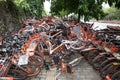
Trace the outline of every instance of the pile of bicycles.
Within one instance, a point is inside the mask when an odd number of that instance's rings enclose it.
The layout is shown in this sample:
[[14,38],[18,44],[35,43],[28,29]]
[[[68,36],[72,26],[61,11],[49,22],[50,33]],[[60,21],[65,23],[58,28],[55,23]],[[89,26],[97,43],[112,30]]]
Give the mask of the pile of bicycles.
[[106,80],[119,80],[120,78],[120,52],[119,54],[120,48],[120,40],[119,33],[120,35],[119,28],[118,26],[107,26],[107,28],[106,29],[98,30],[94,31],[90,25],[90,27],[83,25],[83,29],[82,34],[84,34],[84,39],[86,44],[85,49],[83,49],[80,51],[81,53],[88,61],[93,67],[95,69],[99,71],[101,77]]
[[[74,41],[69,40],[71,31],[70,29],[70,25],[62,20],[57,18],[52,18],[47,17],[37,20],[33,19],[29,19],[25,21],[24,20],[24,24],[20,30],[15,32],[7,33],[3,35],[0,37],[1,41],[0,50],[0,79],[5,79],[23,80],[29,77],[33,77],[38,75],[41,71],[41,70],[45,63],[45,61],[49,59],[50,65],[52,65],[52,59],[54,55],[58,55],[60,58],[62,62],[63,60],[74,66],[77,65],[80,59],[80,54],[76,53],[75,54],[73,50],[71,50],[71,46],[72,44],[76,44],[77,41],[78,43],[77,39]],[[77,64],[74,64],[75,63]]]
[[93,67],[95,69],[99,71],[102,78],[110,78],[113,80],[119,80],[120,78],[120,56],[119,49],[120,41],[119,33],[120,35],[119,29],[114,27],[108,26],[107,29],[101,30],[94,30],[92,27],[93,23],[92,25],[83,23],[77,23],[77,24],[73,22],[65,21],[61,19],[53,17],[44,17],[37,20],[33,19],[27,19],[22,27],[19,31],[14,32],[5,34],[0,37],[0,79],[5,79],[10,78],[16,80],[23,80],[27,78],[37,76],[41,71],[42,67],[49,64],[50,65],[54,65],[53,58],[55,55],[59,56],[60,60],[59,67],[60,65],[61,71],[66,72],[65,66],[65,62],[66,63],[72,66],[76,66],[81,60],[81,55],[84,56]]

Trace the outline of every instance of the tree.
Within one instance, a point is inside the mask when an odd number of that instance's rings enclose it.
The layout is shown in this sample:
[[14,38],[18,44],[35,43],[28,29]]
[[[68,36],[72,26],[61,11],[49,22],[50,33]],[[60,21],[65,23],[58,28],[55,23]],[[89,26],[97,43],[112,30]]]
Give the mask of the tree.
[[72,13],[77,13],[78,15],[78,21],[79,21],[81,16],[83,16],[85,20],[87,20],[92,17],[93,18],[97,19],[97,20],[101,19],[104,15],[102,8],[102,3],[105,2],[110,4],[111,5],[114,3],[116,7],[118,7],[119,9],[120,5],[120,0],[68,0],[70,1],[66,0],[52,0],[51,5],[52,3],[51,10],[51,14],[55,15],[59,15],[60,17],[62,11],[62,15],[64,11],[65,14],[63,15],[66,15]]
[[26,20],[26,17],[31,16],[31,17],[35,16],[38,17],[42,16],[43,6],[43,2],[46,0],[5,0],[8,5],[8,7],[10,11],[13,15],[14,16],[20,18],[18,19],[25,18]]
[[43,5],[44,0],[26,0],[29,5],[29,10],[31,14],[31,16],[35,16],[40,17],[42,15]]
[[43,8],[43,4],[44,0],[0,0],[0,7],[1,11],[0,18],[1,18],[0,23],[0,30],[1,30],[0,34],[2,34],[6,32],[6,31],[10,32],[15,30],[19,30],[21,23],[29,16],[34,17],[32,16],[40,17],[42,14]]
[[106,3],[107,1],[109,5],[112,6],[114,3],[115,5],[115,7],[120,8],[120,0],[106,0]]
[[51,9],[51,13],[52,15],[56,15],[60,16],[61,14],[60,15],[61,11],[63,15],[64,13],[63,17],[64,16],[68,14],[76,11],[75,9],[79,7],[78,6],[77,3],[80,1],[76,0],[68,0],[70,1],[66,0],[52,0],[51,3],[52,4]]
[[52,0],[51,13],[56,15],[60,15],[60,12],[64,10],[64,12],[68,12],[65,14],[73,13],[77,13],[78,15],[78,22],[80,20],[80,16],[84,16],[84,19],[87,20],[91,17],[98,19],[97,20],[101,18],[103,16],[102,5],[102,4],[104,0],[68,0],[70,1],[64,0]]
[[119,16],[120,12],[120,9],[116,8],[115,5],[115,4],[109,8],[104,8],[103,10],[106,15],[103,19],[108,20],[120,20],[120,14]]

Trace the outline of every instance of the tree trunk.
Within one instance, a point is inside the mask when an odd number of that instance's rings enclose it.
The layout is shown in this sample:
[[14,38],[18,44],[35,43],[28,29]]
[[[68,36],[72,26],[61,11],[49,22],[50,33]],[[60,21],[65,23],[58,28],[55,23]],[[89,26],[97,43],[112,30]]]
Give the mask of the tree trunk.
[[80,9],[78,12],[78,24],[80,21]]

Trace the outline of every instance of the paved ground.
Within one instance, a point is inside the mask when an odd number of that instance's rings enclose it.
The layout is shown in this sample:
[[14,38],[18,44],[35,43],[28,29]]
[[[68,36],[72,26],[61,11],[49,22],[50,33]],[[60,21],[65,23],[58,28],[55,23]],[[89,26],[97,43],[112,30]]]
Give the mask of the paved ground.
[[[86,60],[84,59],[80,62],[79,66],[74,67],[74,71],[73,76],[72,78],[67,76],[64,75],[66,74],[62,75],[62,74],[57,77],[57,80],[101,80],[101,79],[98,72],[92,68],[92,66],[88,64]],[[57,73],[56,68],[53,68],[49,71],[47,71],[43,69],[42,72],[42,73],[35,77],[30,79],[31,80],[55,80],[56,75],[58,75],[58,71]]]
[[80,65],[76,67],[75,70],[74,76],[74,80],[101,80],[101,77],[100,77],[98,72],[92,68],[92,66],[88,64],[86,60],[84,60],[79,64]]

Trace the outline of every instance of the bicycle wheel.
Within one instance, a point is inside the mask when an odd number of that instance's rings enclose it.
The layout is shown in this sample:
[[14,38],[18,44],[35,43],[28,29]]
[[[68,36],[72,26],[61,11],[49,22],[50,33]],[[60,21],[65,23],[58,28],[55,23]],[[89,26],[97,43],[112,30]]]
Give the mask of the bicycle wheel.
[[111,77],[112,80],[120,80],[120,71],[118,71],[114,73]]
[[33,77],[38,75],[41,71],[42,70],[38,67],[33,67],[35,68],[32,68],[31,72],[26,75],[29,77]]
[[[66,60],[69,64],[70,62],[72,66],[77,66],[79,64],[83,57],[79,54],[77,53],[72,53],[72,54],[65,56],[64,58],[65,62]],[[72,62],[74,63],[71,63]]]
[[97,50],[94,48],[86,48],[82,50],[81,49],[81,54],[87,59],[88,56],[90,52]]
[[27,78],[28,77],[23,75],[19,73],[22,73],[19,71],[15,71],[12,69],[10,69],[7,75],[7,77],[13,77],[14,79],[15,80],[26,80]]
[[87,60],[88,60],[91,65],[93,60],[98,54],[99,56],[99,52],[95,50],[94,51],[90,51],[88,55],[87,56]]
[[93,67],[97,70],[99,70],[101,66],[101,63],[106,60],[106,56],[104,54],[103,56],[99,55],[95,57],[92,62]]
[[44,61],[42,57],[38,55],[34,55],[30,57],[29,58],[30,63],[31,61],[31,65],[34,65],[39,67],[42,68],[44,64]]
[[114,62],[113,62],[111,63],[110,63],[104,67],[101,71],[100,75],[102,76],[100,77],[106,77],[104,76],[109,75],[111,77],[116,71],[120,69],[120,66],[118,65],[113,65]]
[[106,59],[101,65],[99,72],[101,72],[102,69],[107,65],[112,62],[117,61],[115,58],[110,58],[112,59]]
[[28,61],[28,64],[19,66],[20,65],[14,65],[11,67],[11,71],[14,75],[14,73],[18,73],[20,75],[24,76],[31,77],[35,76],[39,74],[41,70],[39,66],[36,66],[36,64],[34,65],[33,66],[32,62]]
[[[23,67],[25,69],[25,72],[27,72],[27,75],[25,75],[29,77],[37,76],[41,72],[41,67],[37,65],[41,65],[41,64],[39,64],[39,60],[35,61],[37,58],[39,58],[39,57],[37,57],[37,56],[35,57],[35,55],[34,56],[36,59],[33,59],[33,61],[31,61],[29,60],[27,65],[23,65]],[[41,63],[41,60],[40,60]],[[36,57],[37,57],[37,58]],[[34,63],[34,64],[33,64]]]

